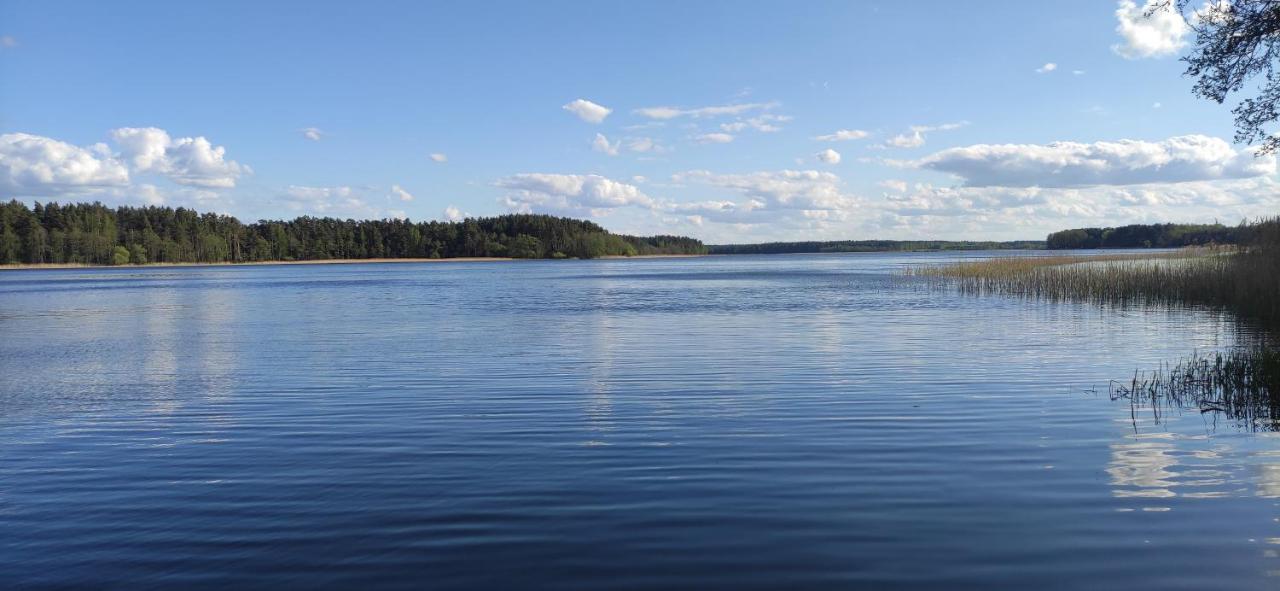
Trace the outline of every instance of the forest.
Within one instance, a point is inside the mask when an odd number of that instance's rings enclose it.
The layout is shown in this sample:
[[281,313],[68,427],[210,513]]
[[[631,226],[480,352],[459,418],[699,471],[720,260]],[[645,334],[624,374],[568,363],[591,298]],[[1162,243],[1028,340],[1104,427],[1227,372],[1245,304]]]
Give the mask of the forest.
[[583,258],[667,254],[704,254],[708,249],[697,239],[666,235],[644,237],[613,234],[593,222],[545,215],[515,214],[451,222],[395,220],[347,220],[306,216],[287,221],[267,220],[246,224],[231,216],[160,206],[110,208],[100,203],[82,204],[36,203],[33,208],[18,200],[0,204],[0,264],[74,263],[100,265],[163,263],[219,263],[384,258],[510,257],[515,258]]
[[776,254],[809,253],[867,252],[908,251],[1032,249],[1044,249],[1045,243],[1038,241],[1021,241],[1003,242],[981,241],[907,241],[885,240],[847,240],[842,241],[772,242],[773,243],[708,245],[709,254]]
[[1249,240],[1249,234],[1255,226],[1244,223],[1238,226],[1227,226],[1220,224],[1139,224],[1110,228],[1085,228],[1064,230],[1050,234],[1046,241],[1048,249],[1135,248],[1174,248],[1188,246],[1236,244]]

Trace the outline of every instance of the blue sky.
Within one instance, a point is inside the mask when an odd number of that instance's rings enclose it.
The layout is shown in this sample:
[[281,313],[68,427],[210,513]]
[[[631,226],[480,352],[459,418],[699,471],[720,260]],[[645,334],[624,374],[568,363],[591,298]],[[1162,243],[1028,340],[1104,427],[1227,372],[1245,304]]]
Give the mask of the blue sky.
[[442,219],[526,210],[590,218],[621,232],[689,234],[712,242],[852,238],[1035,238],[1064,227],[1158,221],[1234,221],[1276,211],[1275,160],[1233,145],[1230,108],[1194,98],[1176,56],[1190,39],[1180,20],[1140,20],[1141,7],[1124,2],[738,2],[336,3],[4,2],[0,9],[0,195],[33,202],[99,200],[111,204],[164,204],[230,213],[247,220],[309,215]]

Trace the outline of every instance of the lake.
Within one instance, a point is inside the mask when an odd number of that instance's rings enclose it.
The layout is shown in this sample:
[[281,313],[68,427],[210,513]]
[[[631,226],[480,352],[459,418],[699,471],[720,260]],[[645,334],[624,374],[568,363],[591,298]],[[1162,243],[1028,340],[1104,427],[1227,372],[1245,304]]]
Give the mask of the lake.
[[896,274],[905,265],[1008,253],[899,254],[895,253],[576,261],[84,269],[0,272],[0,587],[195,588],[808,589],[1186,589],[1275,587],[1280,571],[1280,437],[1194,410],[1156,415],[1108,397],[1107,384],[1199,351],[1225,348],[1246,335],[1228,317],[1207,311],[1113,307],[959,295]]

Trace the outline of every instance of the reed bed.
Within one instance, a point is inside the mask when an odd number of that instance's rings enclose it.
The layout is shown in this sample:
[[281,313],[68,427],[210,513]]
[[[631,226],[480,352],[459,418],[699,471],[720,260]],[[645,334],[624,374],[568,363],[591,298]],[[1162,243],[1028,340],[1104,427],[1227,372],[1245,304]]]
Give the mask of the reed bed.
[[1140,253],[1030,257],[1006,257],[977,261],[914,267],[905,272],[972,294],[995,294],[1118,305],[1202,306],[1228,311],[1263,329],[1259,343],[1221,353],[1197,355],[1149,373],[1136,373],[1128,383],[1112,383],[1112,399],[1126,398],[1136,406],[1149,406],[1158,418],[1163,407],[1197,408],[1202,412],[1221,413],[1252,428],[1276,430],[1280,414],[1280,348],[1275,344],[1280,336],[1280,218],[1255,223],[1245,228],[1252,239],[1238,249],[1202,248],[1163,253]]
[[1149,373],[1137,372],[1130,381],[1112,383],[1108,391],[1112,400],[1128,400],[1131,405],[1131,416],[1136,423],[1138,412],[1149,410],[1158,424],[1162,419],[1162,413],[1168,410],[1196,409],[1202,414],[1210,413],[1219,414],[1249,430],[1280,431],[1280,349],[1259,346],[1225,353],[1197,354],[1172,366],[1165,366]]
[[1274,328],[1280,323],[1280,260],[1274,251],[1210,249],[1201,248],[1154,254],[1082,255],[1036,257],[1003,257],[980,261],[913,267],[905,272],[909,275],[928,278],[970,294],[999,294],[1060,300],[1073,300],[1099,303],[1183,306],[1188,305],[1207,306],[1231,311]]

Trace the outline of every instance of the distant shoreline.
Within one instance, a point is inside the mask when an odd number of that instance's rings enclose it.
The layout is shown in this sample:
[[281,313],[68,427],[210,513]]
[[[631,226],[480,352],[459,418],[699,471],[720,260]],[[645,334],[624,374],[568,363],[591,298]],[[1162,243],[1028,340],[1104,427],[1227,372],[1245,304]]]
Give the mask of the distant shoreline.
[[[521,259],[505,257],[457,257],[453,258],[382,258],[360,259],[326,259],[287,261],[217,262],[204,263],[196,262],[155,263],[119,265],[102,265],[78,263],[12,264],[0,264],[0,271],[11,270],[107,269],[130,269],[180,267],[255,266],[287,265],[366,264],[397,263],[450,263],[552,260],[557,259]],[[630,259],[689,258],[702,257],[711,255],[693,255],[676,254],[672,255],[637,255],[631,256],[613,255],[598,258],[607,260]]]

